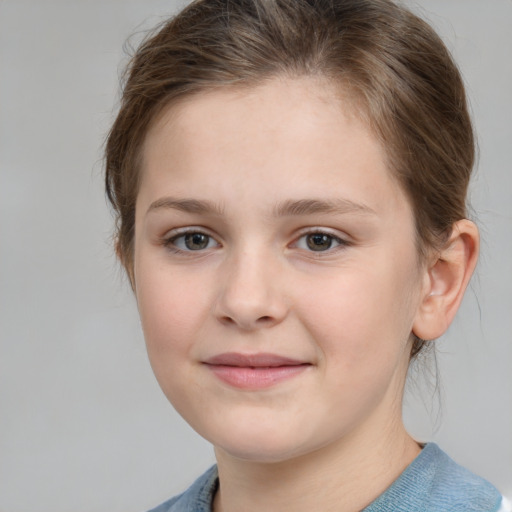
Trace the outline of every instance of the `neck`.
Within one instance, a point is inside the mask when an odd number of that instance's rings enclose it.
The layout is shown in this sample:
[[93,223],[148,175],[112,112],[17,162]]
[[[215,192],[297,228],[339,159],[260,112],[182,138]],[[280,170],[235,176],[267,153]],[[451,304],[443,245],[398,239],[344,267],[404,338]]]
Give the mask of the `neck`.
[[355,512],[362,510],[384,491],[395,480],[420,452],[419,446],[406,432],[400,419],[399,425],[390,425],[386,432],[381,431],[370,437],[368,432],[360,432],[349,439],[345,439],[311,453],[282,462],[264,463],[237,459],[217,448],[216,452],[219,472],[220,488],[215,498],[214,512],[232,512],[242,510],[246,512],[266,511],[271,512],[289,511],[302,512],[313,510]]

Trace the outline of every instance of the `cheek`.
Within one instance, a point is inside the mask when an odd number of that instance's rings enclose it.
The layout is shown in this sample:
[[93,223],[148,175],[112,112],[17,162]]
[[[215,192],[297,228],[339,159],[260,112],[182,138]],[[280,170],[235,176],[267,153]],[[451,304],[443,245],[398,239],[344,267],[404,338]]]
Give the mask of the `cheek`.
[[187,417],[191,402],[202,400],[193,394],[193,387],[190,380],[194,366],[194,342],[202,326],[205,308],[200,304],[201,294],[197,293],[198,288],[193,282],[180,280],[179,275],[175,275],[167,270],[159,273],[156,266],[146,265],[145,272],[137,276],[137,299],[148,356],[154,374],[163,392],[179,413]]
[[339,366],[346,372],[364,372],[367,367],[369,372],[389,361],[393,364],[402,357],[411,331],[415,308],[415,303],[412,297],[410,284],[417,277],[402,266],[402,271],[397,267],[392,267],[388,264],[374,265],[370,272],[369,267],[353,270],[337,279],[331,279],[316,287],[307,286],[308,292],[301,295],[301,311],[299,315],[304,319],[312,338],[316,340],[323,357],[328,362]]
[[303,295],[303,307],[301,312],[305,324],[320,353],[320,368],[326,388],[337,391],[330,395],[330,411],[338,411],[335,423],[341,424],[346,420],[349,425],[360,420],[372,411],[386,396],[391,397],[391,404],[401,394],[409,361],[408,353],[409,321],[404,319],[405,311],[399,303],[401,292],[392,280],[378,280],[378,273],[360,272],[338,283],[331,282],[330,292]]
[[204,311],[200,301],[205,299],[203,294],[197,294],[198,284],[192,279],[183,280],[180,272],[174,272],[168,268],[163,267],[156,262],[146,262],[142,260],[138,266],[136,277],[136,296],[149,357],[156,375],[159,380],[161,376],[171,366],[179,364],[180,360],[190,354],[195,333],[201,324]]

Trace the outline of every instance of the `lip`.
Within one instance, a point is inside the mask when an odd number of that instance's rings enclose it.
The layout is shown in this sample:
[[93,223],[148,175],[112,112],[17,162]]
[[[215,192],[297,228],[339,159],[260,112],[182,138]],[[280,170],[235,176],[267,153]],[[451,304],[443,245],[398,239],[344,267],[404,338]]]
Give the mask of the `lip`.
[[268,353],[251,354],[229,353],[223,353],[207,359],[204,363],[215,376],[226,384],[241,389],[252,390],[265,389],[297,376],[310,367],[311,363]]

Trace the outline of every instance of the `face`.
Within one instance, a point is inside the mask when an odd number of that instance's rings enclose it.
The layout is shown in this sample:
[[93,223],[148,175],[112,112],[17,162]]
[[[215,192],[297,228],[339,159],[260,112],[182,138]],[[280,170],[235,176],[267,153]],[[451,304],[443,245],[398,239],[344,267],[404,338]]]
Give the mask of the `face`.
[[378,142],[357,117],[347,101],[328,84],[311,79],[275,80],[249,90],[226,89],[200,94],[169,108],[149,131],[145,145],[141,184],[137,202],[134,268],[136,294],[151,364],[164,393],[182,416],[220,451],[238,458],[262,461],[281,461],[345,443],[357,436],[381,435],[400,417],[400,402],[409,359],[410,335],[421,297],[421,271],[415,246],[414,218],[406,198],[386,167],[384,153]]

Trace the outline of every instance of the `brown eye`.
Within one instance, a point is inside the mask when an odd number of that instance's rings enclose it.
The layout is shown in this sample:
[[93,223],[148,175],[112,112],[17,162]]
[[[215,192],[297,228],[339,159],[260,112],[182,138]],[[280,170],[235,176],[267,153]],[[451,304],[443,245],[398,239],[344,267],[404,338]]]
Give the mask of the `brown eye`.
[[306,235],[306,243],[308,248],[313,251],[325,251],[331,248],[335,240],[333,236],[323,233],[315,233]]
[[209,244],[210,238],[209,236],[202,233],[189,233],[184,236],[184,242],[187,249],[192,250],[201,250],[207,248]]
[[174,248],[178,250],[186,252],[197,251],[201,251],[215,247],[219,245],[210,235],[200,232],[191,231],[171,238],[166,244],[169,248]]
[[294,242],[293,246],[299,249],[306,251],[319,253],[326,252],[330,252],[350,246],[349,242],[328,232],[318,230],[320,231],[312,231],[301,236]]

